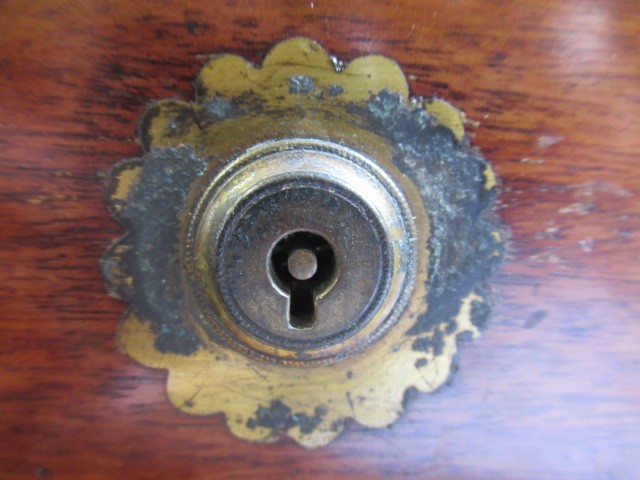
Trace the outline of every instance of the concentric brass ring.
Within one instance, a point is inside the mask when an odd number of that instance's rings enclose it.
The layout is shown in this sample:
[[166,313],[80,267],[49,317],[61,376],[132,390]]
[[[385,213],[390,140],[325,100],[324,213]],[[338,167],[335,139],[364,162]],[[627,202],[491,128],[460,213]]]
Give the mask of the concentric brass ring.
[[[413,213],[397,183],[373,161],[352,149],[335,143],[314,139],[287,139],[257,145],[236,158],[218,175],[202,193],[191,216],[184,255],[191,287],[205,324],[220,338],[235,348],[248,354],[271,362],[298,365],[335,362],[353,354],[381,337],[397,319],[405,306],[415,280],[416,230]],[[269,253],[278,239],[294,230],[314,232],[324,237],[334,246],[340,273],[317,300],[318,319],[314,328],[296,329],[287,324],[287,302],[291,301],[281,290],[274,287],[267,268]]]

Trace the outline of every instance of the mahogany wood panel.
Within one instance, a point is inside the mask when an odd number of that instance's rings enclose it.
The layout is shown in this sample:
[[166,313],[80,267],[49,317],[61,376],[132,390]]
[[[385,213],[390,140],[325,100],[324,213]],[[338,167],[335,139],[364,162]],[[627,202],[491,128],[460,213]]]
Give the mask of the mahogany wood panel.
[[[0,479],[45,478],[94,479],[131,478],[278,478],[581,479],[638,478],[640,474],[640,63],[640,3],[634,0],[422,1],[367,2],[359,1],[106,1],[4,0],[0,6],[0,333]],[[117,161],[141,153],[135,138],[136,123],[147,101],[171,97],[193,99],[192,79],[209,53],[235,52],[259,63],[273,42],[298,34],[315,38],[345,61],[373,51],[396,58],[410,76],[413,93],[449,99],[469,115],[475,142],[491,160],[503,181],[500,214],[513,230],[509,260],[495,280],[498,304],[492,324],[480,341],[463,345],[454,383],[433,395],[408,396],[406,416],[390,428],[370,431],[352,423],[334,444],[310,452],[288,441],[256,446],[230,436],[220,415],[197,419],[177,412],[164,398],[164,372],[144,369],[117,351],[114,334],[124,305],[106,296],[98,268],[99,256],[122,229],[107,215],[102,202],[104,173]]]

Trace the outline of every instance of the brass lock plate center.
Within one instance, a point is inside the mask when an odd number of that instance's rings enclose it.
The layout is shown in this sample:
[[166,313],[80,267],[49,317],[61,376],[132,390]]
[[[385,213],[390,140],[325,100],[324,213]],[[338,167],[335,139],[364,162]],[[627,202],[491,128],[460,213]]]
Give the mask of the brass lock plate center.
[[204,323],[212,333],[243,352],[278,363],[304,364],[318,362],[329,363],[349,356],[382,336],[395,321],[405,305],[415,277],[415,227],[412,213],[399,187],[376,163],[356,151],[332,142],[307,139],[287,139],[257,145],[238,157],[213,179],[196,203],[189,225],[184,259],[191,274],[189,280]]

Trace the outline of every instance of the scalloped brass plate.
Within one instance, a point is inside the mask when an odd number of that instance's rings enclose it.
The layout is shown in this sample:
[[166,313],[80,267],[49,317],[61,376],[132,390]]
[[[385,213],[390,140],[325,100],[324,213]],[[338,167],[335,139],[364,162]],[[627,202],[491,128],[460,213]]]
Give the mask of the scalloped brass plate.
[[[306,447],[322,446],[338,436],[349,418],[369,427],[389,426],[400,416],[408,387],[431,393],[447,381],[459,338],[476,338],[488,315],[491,303],[487,279],[502,261],[505,234],[492,213],[497,181],[491,167],[471,149],[464,133],[464,114],[440,99],[410,99],[406,78],[395,61],[378,55],[362,56],[344,66],[336,64],[319,44],[307,38],[295,38],[276,44],[259,68],[236,55],[216,55],[203,67],[196,82],[196,102],[165,100],[150,104],[141,121],[139,134],[145,155],[117,164],[110,173],[106,193],[109,209],[127,231],[104,255],[102,269],[111,294],[129,303],[116,335],[121,349],[144,366],[166,370],[168,399],[181,411],[195,415],[225,414],[230,432],[249,441],[267,441],[284,433]],[[282,239],[300,230],[311,232],[300,241],[335,249],[336,262],[316,296],[315,323],[291,322],[290,299],[266,259]],[[304,194],[313,199],[314,207],[298,199]],[[277,206],[289,209],[279,217]]]

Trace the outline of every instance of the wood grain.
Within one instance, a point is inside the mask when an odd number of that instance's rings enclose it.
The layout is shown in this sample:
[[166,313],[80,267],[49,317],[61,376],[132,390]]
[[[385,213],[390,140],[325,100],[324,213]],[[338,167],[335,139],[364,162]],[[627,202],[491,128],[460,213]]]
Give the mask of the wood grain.
[[[351,2],[320,0],[313,2],[232,0],[224,2],[32,1],[6,0],[0,7],[0,194],[0,290],[2,298],[0,357],[0,478],[283,478],[578,479],[633,478],[640,475],[640,200],[640,43],[640,4],[632,0],[452,1]],[[108,217],[102,202],[104,172],[118,160],[140,154],[135,138],[136,122],[147,101],[163,98],[193,99],[192,79],[208,54],[231,51],[258,62],[274,42],[299,33],[316,39],[345,61],[373,51],[396,58],[410,77],[414,94],[442,96],[464,110],[475,123],[472,134],[503,180],[500,214],[513,230],[510,259],[494,282],[500,299],[492,325],[480,341],[463,346],[459,359],[461,369],[450,386],[433,395],[410,396],[406,416],[389,429],[369,431],[353,423],[334,444],[311,452],[286,441],[270,445],[246,444],[227,433],[222,417],[192,418],[175,411],[164,398],[164,372],[144,369],[116,350],[114,333],[124,305],[107,297],[98,271],[98,258],[121,229]]]

